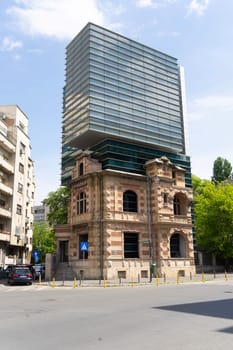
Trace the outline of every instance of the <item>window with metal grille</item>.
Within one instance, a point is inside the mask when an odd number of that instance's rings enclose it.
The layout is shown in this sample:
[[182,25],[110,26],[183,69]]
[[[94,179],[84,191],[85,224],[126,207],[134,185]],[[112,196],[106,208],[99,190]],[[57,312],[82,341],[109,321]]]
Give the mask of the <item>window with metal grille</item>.
[[125,232],[124,235],[124,258],[139,258],[138,239],[138,234],[136,233]]
[[80,192],[77,198],[77,214],[82,214],[86,212],[86,196],[85,192]]
[[127,190],[129,191],[125,191],[123,195],[123,211],[133,212],[137,212],[138,208],[137,201],[137,194],[133,191]]

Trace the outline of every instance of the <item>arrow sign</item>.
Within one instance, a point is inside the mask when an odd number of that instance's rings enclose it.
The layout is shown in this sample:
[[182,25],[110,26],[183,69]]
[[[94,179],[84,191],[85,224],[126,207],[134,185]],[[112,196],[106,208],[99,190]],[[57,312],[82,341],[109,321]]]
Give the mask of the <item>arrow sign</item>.
[[83,251],[88,251],[88,242],[80,242],[80,250]]

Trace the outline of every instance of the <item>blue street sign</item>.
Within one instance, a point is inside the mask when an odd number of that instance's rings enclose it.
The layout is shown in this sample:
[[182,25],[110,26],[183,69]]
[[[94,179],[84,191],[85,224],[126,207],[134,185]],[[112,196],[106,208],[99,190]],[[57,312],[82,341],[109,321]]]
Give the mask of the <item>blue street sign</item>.
[[36,250],[35,249],[32,253],[34,259],[35,258],[39,256],[39,252]]
[[88,242],[80,242],[80,250],[83,251],[88,251]]
[[39,252],[36,250],[35,249],[32,253],[33,258],[35,262],[38,262],[39,260]]

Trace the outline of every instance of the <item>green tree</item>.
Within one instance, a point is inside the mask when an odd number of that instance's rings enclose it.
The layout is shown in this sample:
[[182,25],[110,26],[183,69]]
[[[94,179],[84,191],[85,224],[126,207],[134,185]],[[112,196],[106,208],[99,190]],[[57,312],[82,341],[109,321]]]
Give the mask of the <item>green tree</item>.
[[225,184],[221,183],[216,186],[214,183],[206,182],[202,189],[202,193],[194,197],[195,226],[196,230],[197,244],[204,248],[207,251],[216,255],[221,256],[226,259],[233,257],[233,186],[229,184]]
[[51,227],[58,224],[65,224],[67,223],[68,211],[68,201],[70,197],[70,190],[69,188],[64,186],[65,187],[60,187],[57,191],[49,193],[47,198],[43,201],[45,204],[49,206],[49,212],[47,216],[47,219]]
[[204,189],[206,184],[209,183],[210,183],[210,181],[205,179],[202,179],[193,174],[192,177],[192,185],[194,196],[194,197],[202,193],[203,189]]
[[47,223],[39,223],[35,222],[33,226],[33,250],[37,250],[39,253],[39,262],[44,262],[45,260],[45,255],[48,253],[54,253],[55,249],[55,236],[53,231],[49,226]]
[[230,177],[232,172],[232,168],[231,164],[228,160],[221,157],[219,157],[214,161],[213,170],[213,178],[212,176],[213,181],[217,183],[226,180]]

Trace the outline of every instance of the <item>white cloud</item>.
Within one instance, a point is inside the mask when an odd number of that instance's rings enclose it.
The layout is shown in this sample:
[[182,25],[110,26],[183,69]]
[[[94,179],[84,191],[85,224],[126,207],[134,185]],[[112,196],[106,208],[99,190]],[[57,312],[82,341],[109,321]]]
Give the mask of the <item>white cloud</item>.
[[143,8],[151,7],[152,8],[156,8],[162,6],[163,6],[177,2],[177,0],[136,0],[136,6]]
[[203,15],[210,3],[210,0],[192,0],[188,6],[187,15],[190,15],[191,13],[195,13],[200,16]]
[[9,37],[5,37],[0,44],[0,50],[3,51],[12,51],[16,49],[23,47],[22,42],[15,40]]
[[150,7],[154,6],[154,2],[151,0],[137,0],[136,3],[137,6],[140,7]]
[[[98,7],[98,0],[87,0],[83,1],[71,0],[15,0],[15,5],[7,8],[7,12],[11,17],[16,27],[25,33],[33,36],[36,35],[51,37],[61,40],[70,39],[74,36],[85,26],[87,22],[92,22],[103,26],[105,23],[104,11]],[[118,12],[123,10],[118,7]]]

